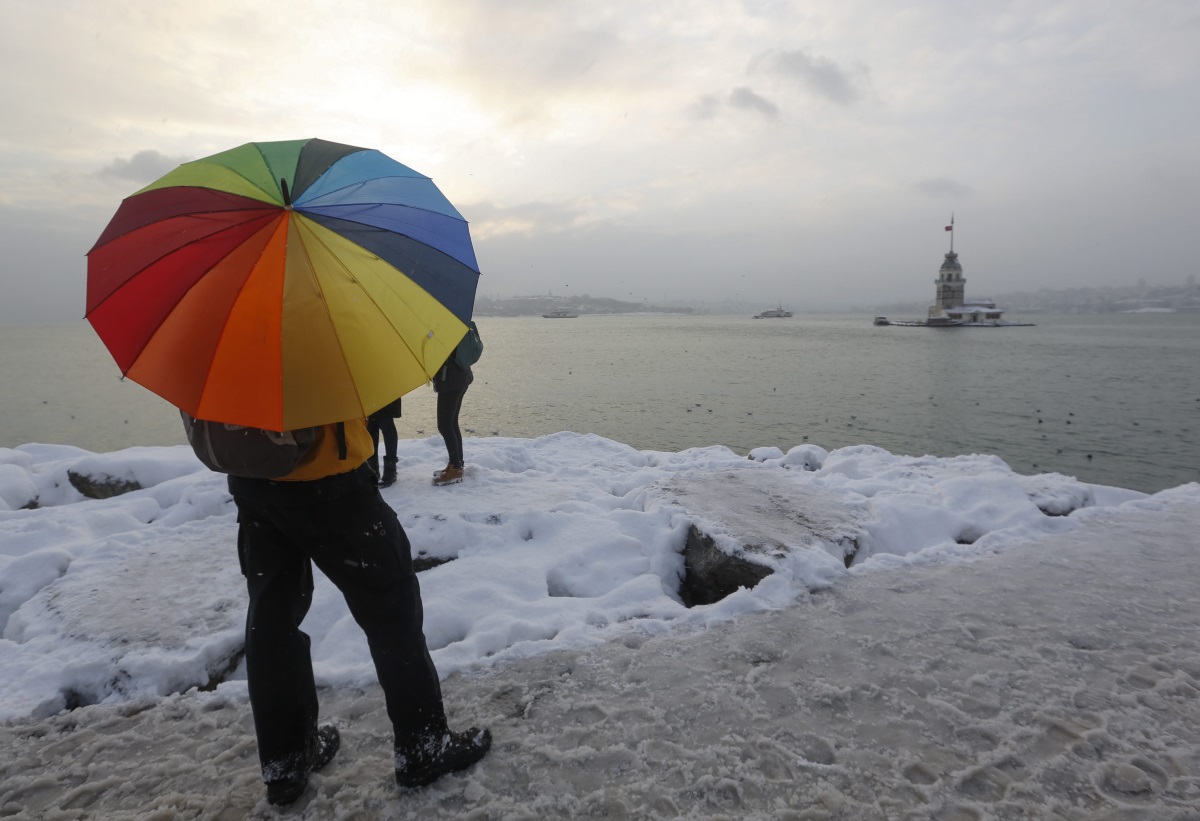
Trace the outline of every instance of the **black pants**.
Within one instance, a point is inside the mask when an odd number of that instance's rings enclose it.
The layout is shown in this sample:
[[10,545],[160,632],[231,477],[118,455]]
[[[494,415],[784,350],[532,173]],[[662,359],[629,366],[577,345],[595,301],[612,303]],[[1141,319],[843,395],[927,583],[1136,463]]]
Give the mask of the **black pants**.
[[390,414],[378,413],[368,417],[368,430],[375,445],[376,455],[378,455],[379,436],[382,434],[385,456],[393,458],[397,457],[398,439],[398,434],[394,419]]
[[378,493],[372,471],[363,466],[353,472],[310,482],[278,482],[230,477],[230,488],[238,508],[238,552],[250,595],[246,631],[247,677],[264,781],[271,781],[301,772],[310,759],[317,726],[318,706],[310,654],[310,639],[299,627],[312,602],[312,562],[341,590],[352,615],[366,636],[398,745],[412,747],[447,730],[438,676],[424,640],[421,596],[407,537],[395,514]]
[[437,421],[438,429],[444,440],[448,453],[449,465],[461,468],[464,462],[462,434],[459,425],[459,415],[466,389],[459,391],[450,391],[444,388],[437,394]]

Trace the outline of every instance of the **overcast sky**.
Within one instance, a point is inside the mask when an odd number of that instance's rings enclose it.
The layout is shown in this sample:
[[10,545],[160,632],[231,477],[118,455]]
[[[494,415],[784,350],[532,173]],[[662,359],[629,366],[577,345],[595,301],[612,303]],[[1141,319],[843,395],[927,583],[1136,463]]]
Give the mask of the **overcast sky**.
[[77,320],[84,315],[85,254],[123,198],[180,163],[251,141],[318,138],[375,148],[431,177],[470,222],[482,273],[480,294],[588,294],[649,302],[735,298],[802,311],[931,299],[952,212],[969,296],[1050,287],[1180,282],[1199,271],[1194,248],[1200,221],[1200,4],[1193,0],[691,0],[254,0],[4,0],[0,38],[0,322]]

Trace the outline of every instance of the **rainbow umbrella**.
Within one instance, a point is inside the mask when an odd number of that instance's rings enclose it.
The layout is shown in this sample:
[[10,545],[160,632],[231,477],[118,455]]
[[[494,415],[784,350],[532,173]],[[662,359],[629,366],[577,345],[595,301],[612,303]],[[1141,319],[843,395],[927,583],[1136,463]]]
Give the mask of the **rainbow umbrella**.
[[86,316],[126,376],[198,418],[281,431],[363,417],[429,380],[465,334],[472,312],[479,271],[465,220],[430,179],[374,150],[313,139],[252,143],[185,164],[124,200],[88,256]]

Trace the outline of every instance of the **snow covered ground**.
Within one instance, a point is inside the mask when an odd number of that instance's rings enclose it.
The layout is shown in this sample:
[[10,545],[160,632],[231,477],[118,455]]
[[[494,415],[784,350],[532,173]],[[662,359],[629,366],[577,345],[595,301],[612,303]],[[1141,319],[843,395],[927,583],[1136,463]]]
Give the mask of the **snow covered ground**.
[[[306,818],[498,818],[1196,819],[1200,802],[1200,617],[1194,604],[1200,575],[1200,484],[1149,496],[1054,475],[1019,476],[993,456],[907,457],[871,447],[760,449],[749,460],[719,446],[674,453],[640,451],[597,437],[564,433],[533,439],[468,439],[468,475],[463,485],[434,489],[428,478],[445,456],[439,438],[401,441],[399,483],[386,491],[420,557],[452,560],[421,573],[428,636],[454,725],[487,724],[496,736],[495,751],[476,768],[421,791],[399,792],[391,781],[389,732],[364,641],[334,589],[321,579],[307,622],[326,718],[342,727],[344,748],[287,816]],[[135,448],[101,455],[63,446],[29,445],[0,453],[0,817],[244,818],[278,816],[264,801],[239,655],[245,596],[234,552],[235,522],[223,479],[203,469],[187,448]],[[693,609],[679,599],[683,544],[693,523],[729,550],[748,539],[775,546],[755,555],[775,571],[756,587]],[[104,500],[85,499],[69,482],[68,472],[136,481],[143,489]],[[799,519],[816,538],[792,540]]]

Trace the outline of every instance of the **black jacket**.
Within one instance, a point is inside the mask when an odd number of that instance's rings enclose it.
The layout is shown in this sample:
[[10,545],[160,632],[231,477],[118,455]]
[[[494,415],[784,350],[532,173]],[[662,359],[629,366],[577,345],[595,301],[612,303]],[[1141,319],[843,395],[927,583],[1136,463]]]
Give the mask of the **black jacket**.
[[433,378],[433,388],[435,392],[465,392],[473,380],[473,374],[470,366],[460,366],[455,360],[453,352],[446,362]]

